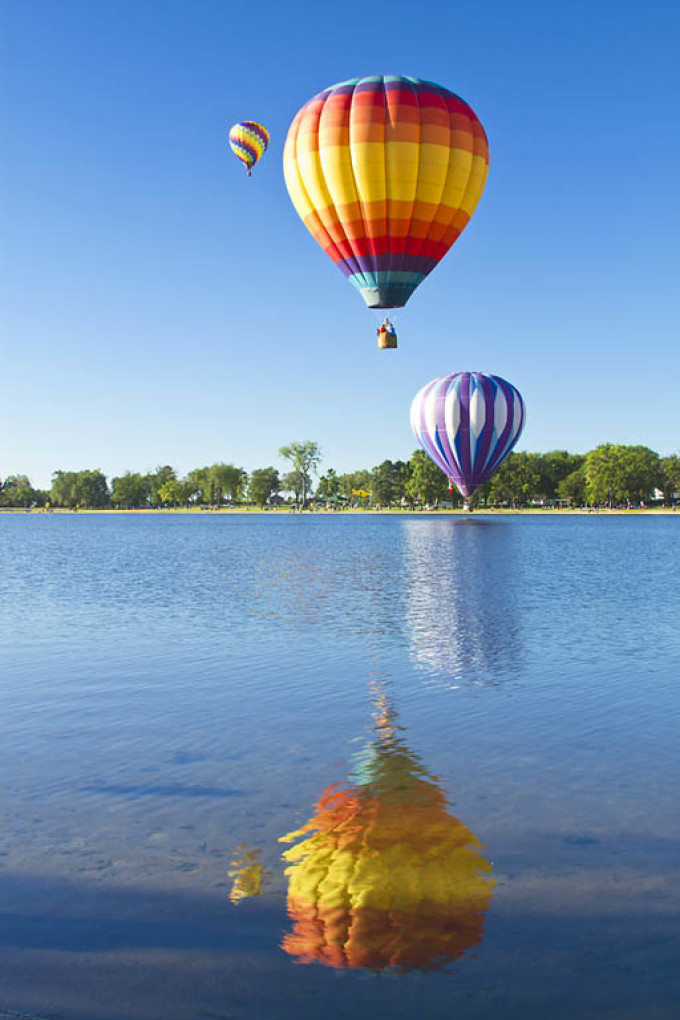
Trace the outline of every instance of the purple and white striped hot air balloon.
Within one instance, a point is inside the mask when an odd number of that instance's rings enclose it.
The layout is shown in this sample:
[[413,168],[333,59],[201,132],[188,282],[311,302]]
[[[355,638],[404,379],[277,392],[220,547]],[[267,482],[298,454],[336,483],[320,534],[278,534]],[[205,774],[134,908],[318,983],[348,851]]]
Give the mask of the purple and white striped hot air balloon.
[[466,500],[491,476],[518,441],[525,422],[525,405],[518,390],[502,378],[477,372],[459,372],[433,379],[419,391],[412,402],[410,415],[412,428],[418,441],[428,455],[456,486]]

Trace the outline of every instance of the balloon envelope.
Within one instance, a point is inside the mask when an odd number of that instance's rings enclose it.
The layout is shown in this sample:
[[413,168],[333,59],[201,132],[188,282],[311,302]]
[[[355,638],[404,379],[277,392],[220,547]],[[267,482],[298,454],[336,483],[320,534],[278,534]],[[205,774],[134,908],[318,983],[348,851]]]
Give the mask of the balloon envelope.
[[260,158],[266,150],[270,139],[269,133],[263,125],[253,121],[244,121],[234,125],[229,132],[229,143],[232,150],[235,154],[245,165],[249,174],[251,169]]
[[475,372],[459,372],[433,379],[417,393],[411,405],[411,425],[417,440],[425,451],[457,487],[466,499],[491,476],[518,441],[525,422],[525,406],[519,391],[501,377]]
[[302,106],[289,128],[284,153],[284,175],[291,200],[310,233],[362,295],[368,307],[384,308],[401,307],[458,238],[473,213],[484,188],[488,167],[488,145],[483,127],[471,108],[459,97],[439,85],[412,77],[376,76],[352,79],[326,89]]

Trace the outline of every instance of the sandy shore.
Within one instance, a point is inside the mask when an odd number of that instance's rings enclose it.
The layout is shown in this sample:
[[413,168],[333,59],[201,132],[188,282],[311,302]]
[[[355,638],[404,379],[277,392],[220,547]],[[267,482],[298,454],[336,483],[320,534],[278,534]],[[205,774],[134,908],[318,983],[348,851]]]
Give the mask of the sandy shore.
[[[335,516],[360,514],[364,515],[447,516],[494,516],[521,515],[538,516],[609,515],[638,516],[679,515],[677,508],[656,507],[641,509],[587,509],[579,508],[567,509],[545,508],[501,509],[476,509],[469,513],[460,508],[452,509],[412,510],[399,508],[378,510],[372,509],[350,508],[338,511],[320,509],[303,511],[308,515]],[[96,514],[100,515],[139,514],[180,514],[216,516],[242,514],[276,515],[298,513],[289,507],[264,509],[256,507],[221,508],[217,511],[198,507],[192,508],[117,509],[111,508],[70,510],[65,508],[53,508],[49,512],[37,507],[30,510],[19,508],[0,508],[0,514]]]

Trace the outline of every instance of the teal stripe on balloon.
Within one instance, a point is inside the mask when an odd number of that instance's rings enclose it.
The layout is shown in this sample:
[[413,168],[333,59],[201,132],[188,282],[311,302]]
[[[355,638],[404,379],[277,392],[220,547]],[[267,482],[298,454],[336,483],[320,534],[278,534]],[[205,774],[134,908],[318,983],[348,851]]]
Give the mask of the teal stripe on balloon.
[[395,285],[413,287],[417,286],[424,278],[424,274],[413,272],[390,270],[373,272],[367,271],[361,274],[352,274],[347,278],[359,289],[366,287],[391,287]]

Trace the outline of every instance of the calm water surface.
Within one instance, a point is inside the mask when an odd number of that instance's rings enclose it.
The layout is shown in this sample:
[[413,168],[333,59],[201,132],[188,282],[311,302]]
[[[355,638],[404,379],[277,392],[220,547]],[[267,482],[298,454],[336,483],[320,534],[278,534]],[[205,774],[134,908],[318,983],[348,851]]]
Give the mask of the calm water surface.
[[680,520],[668,517],[410,517],[155,515],[31,515],[0,516],[0,770],[0,1009],[68,1020],[204,1020],[356,1018],[671,1020],[680,1012],[680,841],[678,724],[680,720]]

